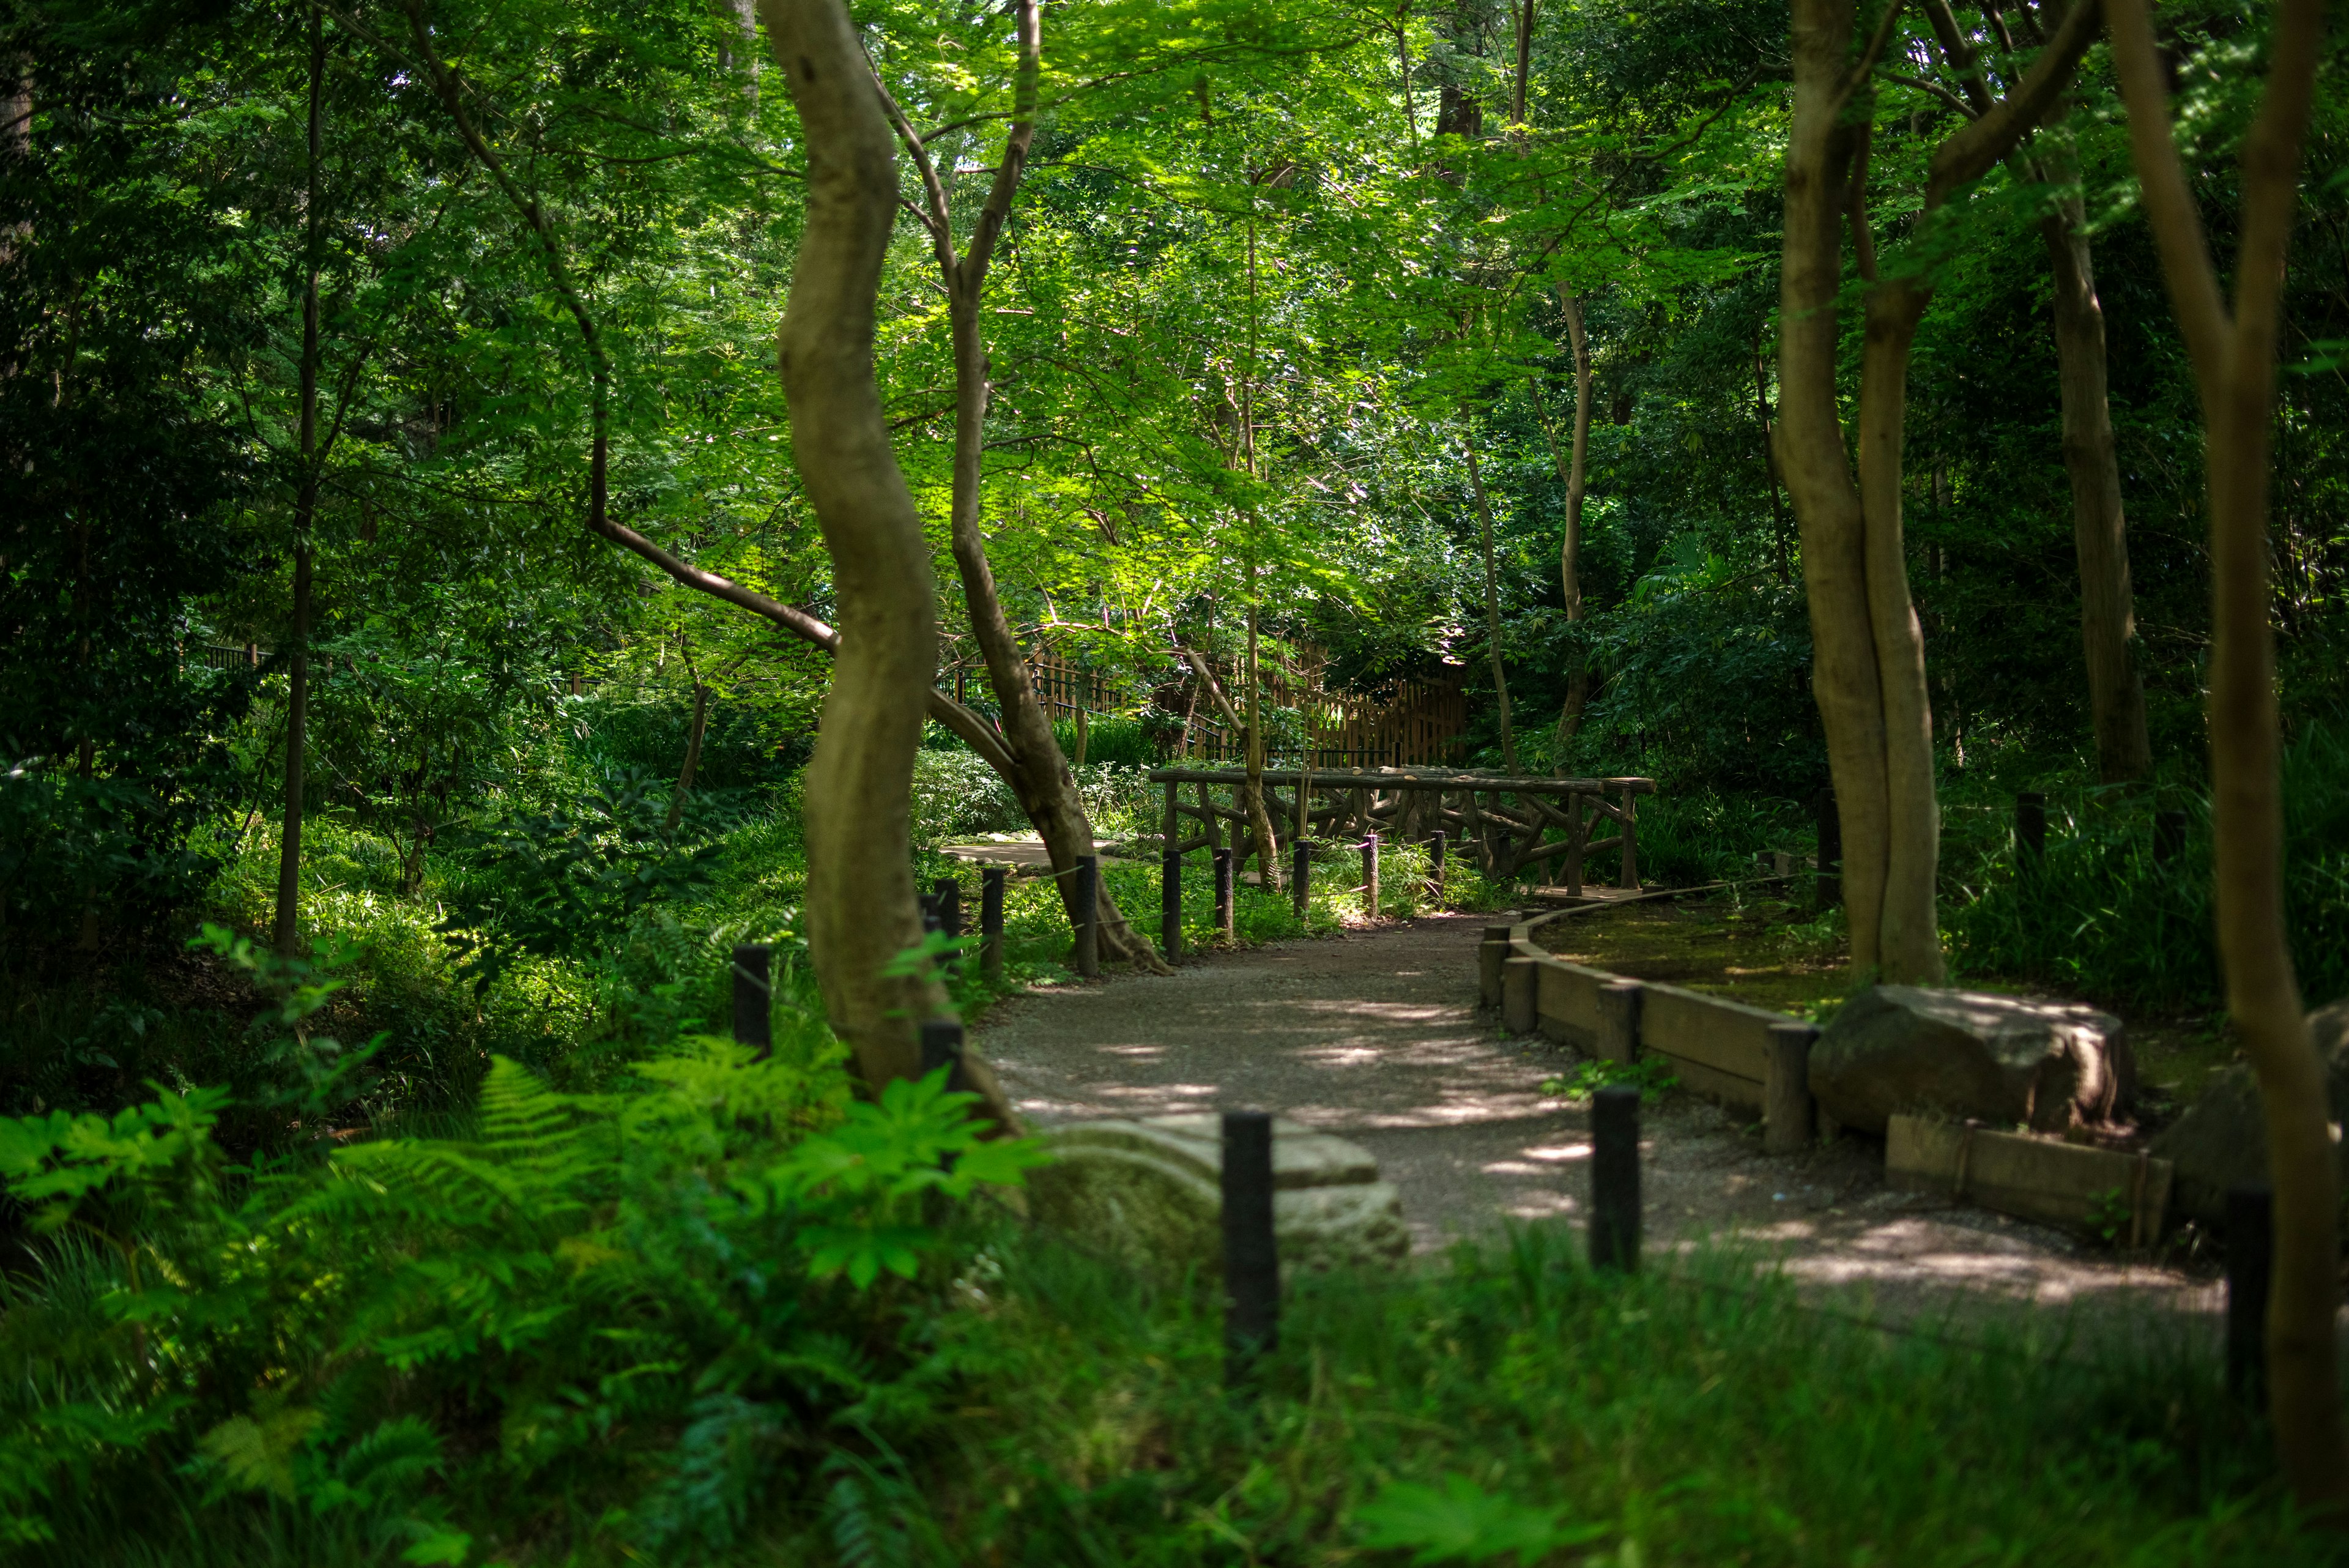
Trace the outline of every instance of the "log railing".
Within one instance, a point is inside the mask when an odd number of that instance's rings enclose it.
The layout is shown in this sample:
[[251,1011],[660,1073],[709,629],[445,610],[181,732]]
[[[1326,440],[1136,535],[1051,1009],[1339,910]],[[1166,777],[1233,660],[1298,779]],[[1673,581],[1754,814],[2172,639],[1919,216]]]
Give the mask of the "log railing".
[[[1268,814],[1299,838],[1357,839],[1375,830],[1390,842],[1414,842],[1442,833],[1471,846],[1487,880],[1507,881],[1547,861],[1563,859],[1564,887],[1570,896],[1582,897],[1586,857],[1608,849],[1620,850],[1619,887],[1639,888],[1637,798],[1655,791],[1652,779],[1521,776],[1424,766],[1421,768],[1268,771],[1264,777]],[[1240,860],[1257,852],[1242,795],[1247,778],[1244,770],[1176,766],[1154,770],[1148,777],[1163,787],[1164,846],[1177,852],[1223,847],[1226,823]],[[1606,823],[1616,828],[1610,836],[1593,838],[1591,831]],[[1197,833],[1185,836],[1185,823],[1196,823]]]

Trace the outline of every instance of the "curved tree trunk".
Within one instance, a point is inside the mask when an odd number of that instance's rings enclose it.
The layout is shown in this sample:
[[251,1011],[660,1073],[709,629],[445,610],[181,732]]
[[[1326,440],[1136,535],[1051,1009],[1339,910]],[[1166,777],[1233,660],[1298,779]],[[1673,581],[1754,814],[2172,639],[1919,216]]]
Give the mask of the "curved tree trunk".
[[1905,281],[1887,281],[1870,289],[1866,303],[1858,440],[1858,484],[1864,524],[1863,566],[1879,697],[1886,826],[1877,963],[1885,979],[1909,983],[1939,984],[1947,977],[1938,930],[1936,888],[1939,825],[1930,701],[1922,630],[1909,593],[1902,522],[1903,445],[1907,364],[1928,299],[1926,289]]
[[[929,551],[913,500],[895,460],[873,372],[874,306],[881,267],[894,225],[897,189],[893,143],[861,47],[840,0],[762,0],[761,14],[802,123],[807,163],[807,219],[777,346],[798,465],[831,555],[842,625],[833,679],[808,774],[806,823],[810,866],[805,910],[811,952],[832,1020],[869,1085],[920,1074],[917,1023],[944,1011],[945,1000],[934,973],[891,974],[891,960],[922,940],[911,858],[911,774],[936,664],[936,618]],[[1012,1121],[1000,1090],[974,1053],[968,1063],[999,1120]]]
[[[2082,587],[2082,631],[2098,774],[2107,784],[2146,778],[2152,768],[2142,679],[2132,656],[2135,630],[2125,513],[2108,400],[2106,336],[2081,197],[2067,193],[2041,224],[2054,277],[2054,334],[2058,352],[2064,461],[2072,498],[2075,548]],[[2074,172],[2068,166],[2053,171],[2059,179]]]
[[[1047,850],[1072,923],[1076,917],[1074,879],[1065,875],[1080,857],[1093,854],[1094,832],[1071,770],[1051,729],[997,590],[980,524],[985,422],[990,395],[988,360],[980,321],[987,275],[1032,141],[1040,55],[1040,18],[1038,0],[1016,0],[1019,59],[1011,127],[987,199],[961,255],[956,255],[947,192],[920,140],[876,79],[881,106],[924,182],[925,203],[919,214],[928,229],[947,294],[956,379],[956,423],[948,535],[974,635],[1001,714],[998,771],[1009,784]],[[1099,952],[1103,959],[1168,972],[1153,946],[1129,925],[1104,883],[1095,891]]]
[[[1855,62],[1852,0],[1794,0],[1795,111],[1786,157],[1777,459],[1800,525],[1814,645],[1814,678],[1845,840],[1843,882],[1854,970],[1895,981],[1938,983],[1945,973],[1937,920],[1938,815],[1923,641],[1908,584],[1900,514],[1905,381],[1910,348],[1931,288],[1922,277],[1878,278],[1865,199],[1870,120],[1862,100],[1871,69],[1890,40],[1902,7],[1886,6]],[[2095,32],[2099,10],[2085,0],[2074,6],[2003,100],[1980,97],[1969,121],[1932,151],[1920,223],[1930,223],[1953,191],[2004,158],[2056,103]],[[1842,221],[1847,215],[1866,293],[1857,476],[1845,445],[1837,399]],[[1921,5],[1955,70],[1971,77],[1972,57],[1943,0]]]
[[2349,1521],[2349,1438],[2342,1418],[2334,1324],[2340,1302],[2338,1176],[2328,1121],[2326,1075],[2302,1012],[2283,910],[2279,732],[2268,560],[2267,499],[2282,284],[2323,21],[2316,0],[2280,0],[2267,86],[2243,150],[2235,300],[2229,310],[2169,127],[2166,86],[2144,0],[2107,0],[2113,47],[2146,213],[2198,384],[2204,421],[2213,583],[2213,649],[2209,677],[2218,936],[2230,1014],[2261,1086],[2273,1193],[2274,1252],[2268,1327],[2268,1389],[2279,1460],[2300,1504],[2337,1528]]

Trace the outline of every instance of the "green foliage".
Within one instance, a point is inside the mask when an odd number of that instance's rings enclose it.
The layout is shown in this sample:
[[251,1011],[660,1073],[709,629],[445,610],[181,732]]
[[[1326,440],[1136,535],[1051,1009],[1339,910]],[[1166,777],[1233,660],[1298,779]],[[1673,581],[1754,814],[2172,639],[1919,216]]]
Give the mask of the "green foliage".
[[1563,1529],[1558,1522],[1562,1511],[1534,1509],[1489,1492],[1464,1475],[1446,1475],[1442,1490],[1411,1482],[1392,1482],[1353,1515],[1363,1544],[1374,1549],[1412,1551],[1414,1568],[1455,1562],[1480,1563],[1514,1552],[1520,1564],[1529,1565],[1554,1551],[1589,1544],[1610,1532],[1605,1524],[1588,1524]]
[[487,988],[523,955],[576,958],[609,947],[651,903],[676,900],[708,880],[717,846],[708,843],[688,849],[664,824],[668,791],[657,782],[637,774],[585,794],[574,809],[520,817],[467,834],[458,846],[470,852],[472,874],[453,888],[450,911],[440,928],[478,990]]
[[984,1374],[973,1411],[943,1426],[923,1461],[919,1515],[947,1532],[950,1560],[1152,1564],[1341,1560],[1399,1564],[1450,1546],[1508,1563],[1547,1527],[1563,1536],[1543,1563],[1961,1565],[2004,1559],[2121,1565],[2189,1561],[2215,1567],[2329,1562],[2333,1546],[2295,1526],[2271,1478],[2268,1434],[2229,1399],[2208,1348],[2045,1319],[1891,1334],[1808,1309],[1793,1284],[1750,1256],[1700,1252],[1630,1278],[1592,1273],[1570,1227],[1537,1226],[1464,1245],[1419,1269],[1299,1277],[1287,1290],[1280,1344],[1246,1404],[1222,1395],[1220,1315],[1211,1292],[1155,1288],[1046,1235],[1005,1247],[978,1302],[940,1326]]
[[1638,1089],[1643,1105],[1654,1105],[1679,1084],[1664,1057],[1651,1057],[1627,1064],[1598,1059],[1578,1062],[1568,1073],[1543,1081],[1542,1092],[1575,1100],[1586,1100],[1599,1088],[1626,1084]]
[[[2211,851],[2207,802],[2191,794],[2074,788],[2052,795],[2046,855],[2036,864],[2021,863],[2013,838],[2012,797],[2001,793],[1994,805],[1959,799],[1951,808],[1944,859],[1952,951],[1961,972],[2031,979],[2087,995],[2166,1008],[2217,1005],[2220,998],[2210,879]],[[2295,967],[2312,1006],[2349,994],[2349,955],[2329,936],[2349,925],[2349,727],[2332,722],[2308,724],[2285,750],[2282,767],[2285,805],[2284,889]],[[2184,851],[2166,865],[2154,858],[2154,811],[2175,802],[2189,813]]]
[[[1038,1157],[1025,1142],[987,1141],[941,1077],[893,1084],[876,1103],[852,1099],[837,1046],[807,1064],[706,1038],[636,1064],[630,1083],[609,1096],[565,1095],[509,1060],[492,1065],[470,1137],[360,1140],[316,1161],[230,1168],[209,1138],[221,1096],[168,1096],[112,1119],[62,1116],[0,1122],[0,1172],[47,1228],[104,1235],[108,1255],[51,1250],[0,1304],[0,1354],[11,1366],[57,1366],[59,1378],[11,1377],[0,1462],[0,1526],[9,1540],[89,1551],[162,1521],[107,1518],[85,1505],[88,1487],[132,1484],[150,1452],[171,1458],[196,1485],[185,1506],[235,1518],[244,1494],[275,1495],[316,1518],[352,1518],[417,1561],[460,1561],[467,1531],[492,1522],[695,1558],[727,1548],[765,1497],[817,1483],[803,1457],[809,1439],[890,1423],[947,1370],[904,1330],[958,1245],[926,1216],[1017,1180]],[[75,1324],[66,1308],[96,1287],[98,1313]],[[592,1494],[607,1505],[574,1515],[563,1500]]]

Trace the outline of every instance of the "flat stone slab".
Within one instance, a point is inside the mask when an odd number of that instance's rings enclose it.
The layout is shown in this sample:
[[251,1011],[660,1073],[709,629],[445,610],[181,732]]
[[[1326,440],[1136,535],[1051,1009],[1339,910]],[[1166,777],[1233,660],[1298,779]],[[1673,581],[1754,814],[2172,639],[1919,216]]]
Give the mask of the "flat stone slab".
[[2083,1005],[1950,989],[1878,984],[1860,992],[1839,1010],[1812,1049],[1809,1085],[1821,1110],[1843,1125],[1882,1135],[1895,1114],[1928,1111],[2002,1126],[2027,1125],[2034,1131],[2059,1132],[2078,1122],[2103,1122],[2127,1110],[2134,1096],[2134,1064],[2121,1020]]
[[[947,857],[975,864],[1009,866],[1018,873],[1050,872],[1051,863],[1048,849],[1039,836],[1028,834],[994,836],[942,846],[940,852]],[[1104,864],[1113,863],[1116,858],[1104,853],[1114,846],[1113,841],[1095,839],[1093,852],[1103,857]]]
[[[1144,1118],[1078,1122],[1049,1129],[1043,1134],[1056,1161],[1029,1173],[1029,1201],[1034,1217],[1116,1254],[1133,1266],[1175,1278],[1186,1272],[1221,1275],[1221,1143],[1219,1114],[1190,1113]],[[1276,1117],[1273,1141],[1275,1236],[1284,1272],[1397,1263],[1410,1251],[1411,1241],[1395,1186],[1380,1179],[1375,1158],[1352,1141]]]

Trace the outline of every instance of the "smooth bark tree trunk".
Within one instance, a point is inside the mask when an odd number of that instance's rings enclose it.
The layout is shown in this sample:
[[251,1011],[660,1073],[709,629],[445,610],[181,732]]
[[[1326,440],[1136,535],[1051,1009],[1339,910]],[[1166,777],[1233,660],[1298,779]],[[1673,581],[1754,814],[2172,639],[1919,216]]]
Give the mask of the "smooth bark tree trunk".
[[[1011,126],[987,198],[960,256],[956,254],[947,192],[917,135],[875,80],[884,111],[922,178],[926,199],[920,215],[928,231],[947,293],[956,382],[956,426],[948,535],[976,641],[1002,718],[996,750],[1009,765],[998,765],[1045,846],[1073,922],[1076,859],[1094,852],[1094,832],[1071,767],[1051,728],[997,589],[980,524],[985,421],[990,396],[988,358],[980,321],[987,275],[1032,141],[1040,58],[1040,18],[1038,0],[1017,0],[1018,71]],[[1134,931],[1103,884],[1095,893],[1099,954],[1155,971],[1165,967],[1146,938]]]
[[[468,149],[487,171],[541,246],[550,284],[575,320],[590,364],[590,439],[587,529],[646,560],[685,586],[759,615],[788,633],[840,659],[845,647],[842,634],[818,618],[688,563],[608,515],[608,416],[611,368],[595,313],[572,275],[565,250],[552,215],[513,181],[470,114],[460,75],[442,59],[433,40],[425,0],[403,0],[418,55]],[[843,117],[854,118],[838,83],[831,79],[843,33],[859,62],[863,57],[846,20],[831,0],[783,0],[775,11],[788,14],[793,30],[789,36],[806,44],[785,49],[773,16],[762,6],[770,29],[770,44],[791,77],[791,67],[803,59],[813,72],[815,59],[824,59],[822,92],[828,106]],[[922,711],[947,725],[1008,781],[1019,784],[1014,763],[993,729],[973,711],[935,689],[935,616],[923,635],[930,638],[930,664],[915,694]],[[856,1038],[848,1039],[860,1071],[875,1092],[905,1064],[912,1023],[899,1019],[905,1037],[885,1021],[869,1048]],[[816,422],[829,432],[841,435],[868,413],[877,421],[877,394],[874,389],[870,355],[873,302],[868,293],[861,315],[866,343],[861,370],[852,366],[841,371],[863,388],[866,407],[824,409]],[[963,1058],[966,1076],[1000,1127],[1016,1131],[1019,1122],[987,1062],[968,1044]],[[868,1018],[876,994],[885,999],[886,990],[873,973],[856,969],[868,954],[854,942],[838,956],[856,992],[853,999],[860,1021]],[[848,153],[828,153],[833,174],[824,213],[828,221],[843,221],[856,198],[845,191],[840,172],[845,160],[855,173]],[[898,872],[911,898],[910,838]],[[910,815],[894,824],[884,811],[881,830],[910,832]],[[895,930],[899,912],[891,905],[875,929]],[[910,755],[902,783],[905,814],[910,812]],[[816,337],[820,346],[837,348],[804,318],[800,324]],[[895,173],[890,170],[886,206],[895,209]],[[830,254],[836,263],[842,254],[838,236],[832,237]],[[819,507],[819,523],[828,527],[814,484],[809,493]],[[888,470],[901,493],[905,487],[890,456]],[[914,919],[918,941],[917,907],[909,901],[905,913]],[[923,583],[931,584],[926,556],[922,556]],[[926,999],[939,993],[907,981]],[[873,83],[868,71],[859,78],[869,93]],[[843,492],[827,486],[826,493],[838,503]],[[834,302],[854,303],[834,289]],[[926,590],[934,611],[935,584]],[[882,430],[883,455],[886,456],[885,429]],[[795,429],[794,452],[802,433]],[[911,1046],[917,1066],[918,1046]],[[840,478],[871,478],[869,473]],[[854,520],[834,518],[845,526]],[[792,326],[787,314],[785,332]]]
[[298,947],[299,911],[312,581],[312,535],[318,492],[317,416],[319,355],[319,202],[325,47],[321,15],[311,12],[305,190],[302,344],[298,375],[299,477],[294,520],[293,609],[280,862],[274,922],[274,946],[280,954],[292,955]]
[[2213,647],[2209,676],[2218,937],[2230,1015],[2261,1086],[2273,1192],[2274,1248],[2267,1339],[2270,1411],[2281,1465],[2300,1505],[2335,1528],[2349,1522],[2349,1438],[2342,1420],[2335,1334],[2340,1251],[2337,1164],[2328,1121],[2326,1075],[2305,1023],[2284,919],[2279,720],[2275,696],[2267,514],[2282,286],[2323,23],[2317,0],[2280,0],[2265,91],[2243,147],[2235,296],[2230,312],[2170,130],[2167,88],[2145,0],[2106,0],[2113,47],[2145,209],[2197,382],[2203,419],[2213,586]]
[[1775,447],[1773,417],[1767,377],[1768,361],[1758,347],[1754,362],[1756,389],[1756,407],[1771,512],[1777,578],[1783,587],[1792,580],[1783,488]]
[[[1875,62],[1889,41],[1901,7],[1887,6],[1856,60],[1851,56],[1855,6],[1847,0],[1794,0],[1794,113],[1786,157],[1777,460],[1801,527],[1806,586],[1814,635],[1814,680],[1844,832],[1844,888],[1854,971],[1895,981],[1936,984],[1945,976],[1937,920],[1938,814],[1922,634],[1909,590],[1900,513],[1906,366],[1931,286],[1922,276],[1879,277],[1865,202],[1869,118],[1859,103]],[[2004,158],[2054,105],[2095,33],[2096,7],[2075,5],[2007,98],[1985,108],[1931,152],[1920,225],[1931,223],[1952,192]],[[1865,293],[1857,474],[1845,444],[1837,396],[1843,221],[1847,217]],[[1942,0],[1923,6],[1959,69],[1971,65]]]
[[[1263,877],[1276,879],[1279,874],[1277,841],[1262,792],[1262,766],[1257,763],[1240,791],[1239,808],[1247,814]],[[1216,679],[1207,659],[1196,650],[1184,649],[1184,656],[1195,672],[1201,686],[1231,731],[1244,735],[1243,759],[1258,757],[1255,729],[1240,713]],[[1279,880],[1267,880],[1265,886],[1277,888],[1284,885]],[[1215,827],[1211,821],[1208,827],[1211,847],[1214,843]]]
[[[2053,330],[2058,354],[2064,462],[2072,498],[2075,550],[2081,580],[2082,631],[2098,775],[2107,784],[2148,777],[2151,764],[2143,684],[2133,653],[2136,634],[2124,505],[2108,400],[2106,334],[2082,199],[2067,192],[2041,225],[2054,279]],[[2052,171],[2067,184],[2074,170],[2060,166]]]
[[1260,886],[1270,892],[1285,888],[1279,847],[1265,794],[1266,750],[1262,730],[1261,679],[1258,659],[1258,610],[1256,597],[1257,571],[1252,559],[1248,570],[1249,602],[1247,638],[1247,677],[1249,681],[1244,793],[1257,854]]
[[[833,672],[807,779],[806,829],[810,867],[804,909],[811,955],[832,1021],[870,1086],[921,1073],[917,1024],[947,1005],[934,971],[897,972],[892,960],[923,940],[911,863],[911,775],[938,656],[935,589],[921,522],[891,447],[873,369],[874,311],[880,272],[894,226],[897,191],[894,143],[861,45],[840,0],[761,0],[761,14],[801,120],[807,169],[807,217],[777,347],[798,466],[832,559],[841,626]],[[1000,1089],[974,1053],[965,1061],[998,1119],[1013,1124]]]
[[[1569,625],[1579,625],[1587,615],[1579,579],[1583,509],[1586,496],[1588,445],[1592,414],[1592,380],[1584,320],[1576,296],[1561,283],[1555,289],[1567,322],[1575,370],[1576,397],[1568,459],[1562,456],[1545,416],[1540,420],[1566,495],[1566,512],[1560,555],[1561,583],[1566,618]],[[1588,700],[1589,673],[1587,659],[1578,649],[1569,655],[1568,687],[1553,740],[1553,772],[1568,772],[1570,746],[1579,728]]]
[[1464,408],[1463,411],[1464,447],[1474,500],[1478,511],[1485,584],[1489,652],[1496,695],[1500,734],[1506,771],[1514,775],[1517,767],[1511,709],[1504,665],[1493,519],[1475,451],[1473,423]]
[[680,825],[687,800],[693,787],[705,733],[709,689],[697,679],[694,685],[693,706],[687,745],[677,785],[673,793],[665,825],[664,834],[673,836]]

